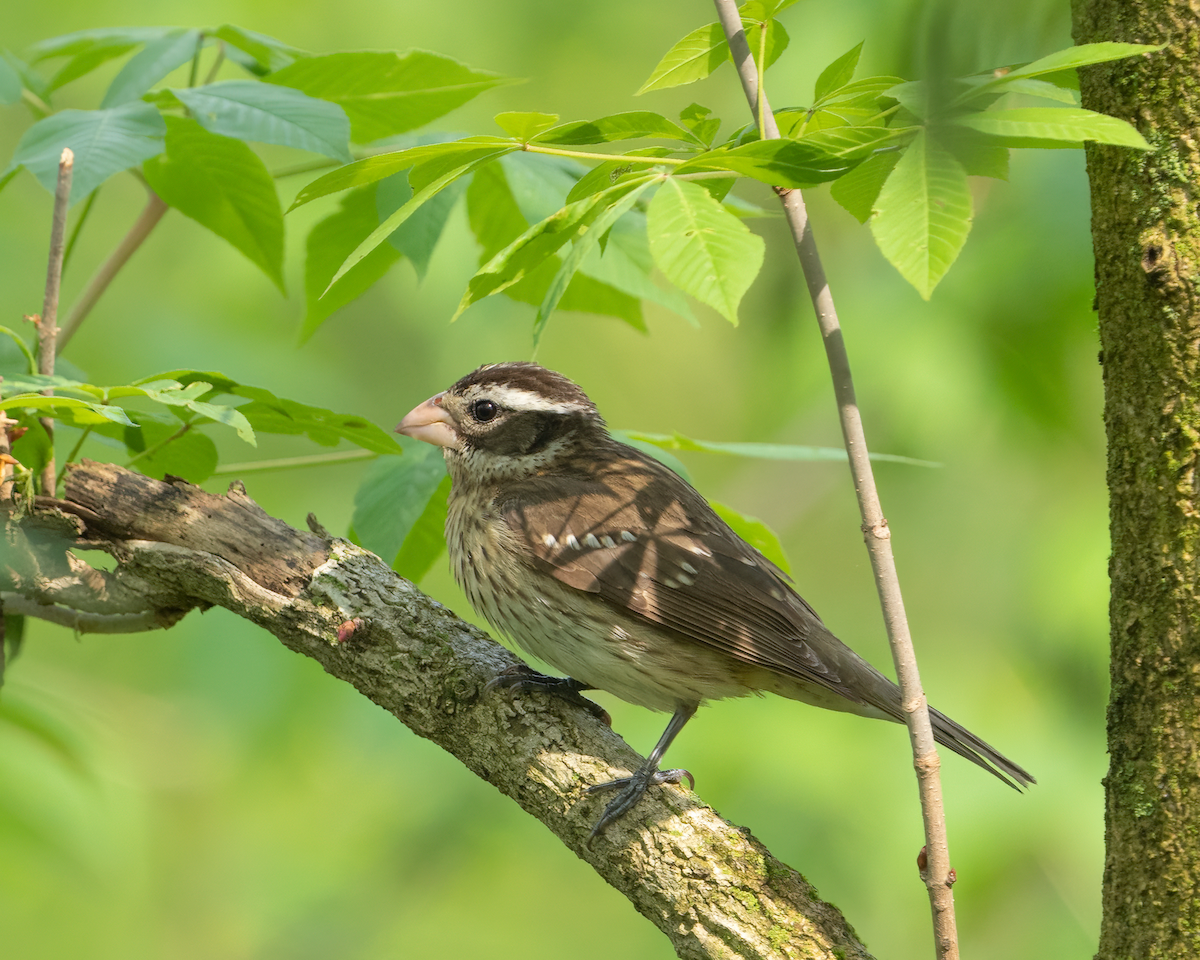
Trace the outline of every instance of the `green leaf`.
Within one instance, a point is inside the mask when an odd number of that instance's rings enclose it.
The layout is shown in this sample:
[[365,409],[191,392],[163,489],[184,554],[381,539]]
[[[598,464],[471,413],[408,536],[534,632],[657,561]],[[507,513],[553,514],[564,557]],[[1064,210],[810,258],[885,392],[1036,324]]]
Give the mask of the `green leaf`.
[[854,73],[857,68],[863,45],[862,41],[846,53],[836,59],[823,70],[816,81],[814,92],[814,103],[818,102],[851,82]]
[[147,44],[145,48],[127,62],[111,83],[101,103],[102,109],[137,100],[170,73],[190,60],[196,55],[202,36],[200,30],[171,30],[160,38]]
[[765,16],[773,17],[778,15],[779,13],[795,4],[798,0],[758,0],[763,9]]
[[953,154],[969,176],[986,176],[1003,180],[1007,180],[1009,165],[1009,148],[993,138],[967,127],[953,124],[938,124],[935,129],[938,142]]
[[230,406],[216,404],[198,399],[210,390],[210,384],[200,381],[184,385],[172,380],[146,382],[137,386],[110,388],[109,392],[112,397],[131,396],[144,396],[156,402],[169,406],[181,406],[200,416],[231,427],[236,431],[240,438],[251,445],[256,445],[256,440],[252,426],[241,410]]
[[30,46],[31,62],[35,63],[48,59],[61,56],[72,57],[98,47],[111,47],[122,46],[129,48],[159,39],[172,28],[140,27],[114,27],[81,30],[40,41]]
[[586,170],[576,160],[520,151],[505,155],[501,160],[508,190],[527,223],[535,223],[551,215],[564,205],[566,197]]
[[708,108],[694,102],[680,112],[681,121],[696,137],[703,144],[707,146],[711,145],[720,127],[720,119],[711,115],[712,111]]
[[725,505],[711,500],[709,505],[730,527],[734,532],[790,577],[790,567],[778,536],[762,521],[756,517],[740,513]]
[[1057,51],[1042,58],[1011,70],[997,79],[1002,82],[1019,78],[1049,75],[1068,69],[1150,53],[1163,49],[1165,44],[1154,45],[1114,42],[1101,42],[1072,47]]
[[149,159],[143,166],[147,182],[164,201],[226,240],[259,267],[283,291],[285,286],[282,271],[284,236],[282,212],[273,179],[260,158],[242,141],[210,133],[190,118],[167,117],[166,156]]
[[[566,195],[564,202],[569,203],[614,186],[623,179],[640,176],[652,168],[649,164],[633,163],[623,159],[600,163],[578,179]],[[637,151],[637,155],[646,156],[667,156],[672,151],[664,146],[644,151]]]
[[411,527],[391,566],[398,574],[414,582],[419,582],[446,549],[445,530],[451,481],[447,474],[431,496],[424,510]]
[[162,152],[165,129],[163,118],[153,106],[138,101],[107,109],[91,111],[64,110],[42,119],[26,130],[18,144],[9,169],[22,165],[32,173],[46,189],[53,192],[56,186],[59,160],[63,149],[69,147],[75,154],[71,196],[73,202],[87,195],[110,177]]
[[369,186],[348,192],[342,199],[340,210],[316,224],[309,232],[306,243],[305,286],[307,310],[300,336],[301,343],[306,341],[323,321],[337,310],[356,299],[377,282],[399,258],[399,253],[390,246],[380,245],[331,287],[330,282],[337,269],[365,235],[375,228],[379,221],[376,206],[375,189]]
[[967,114],[954,119],[956,124],[988,135],[1011,147],[1078,147],[1084,140],[1148,150],[1149,145],[1137,130],[1126,121],[1084,109],[1044,107],[988,111]]
[[734,148],[710,151],[675,168],[676,175],[704,171],[727,170],[773,185],[801,188],[840,177],[898,134],[890,129],[875,127],[853,127],[818,132],[802,140],[756,140]]
[[575,241],[569,254],[564,258],[545,295],[534,321],[533,346],[536,352],[544,328],[586,255],[603,235],[616,223],[618,219],[630,210],[641,196],[661,175],[651,173],[642,182],[619,186],[597,197],[604,197],[613,202],[600,212]]
[[225,23],[212,33],[215,38],[226,42],[235,50],[245,53],[249,59],[237,58],[232,51],[227,51],[232,59],[236,59],[257,75],[261,76],[281,69],[301,58],[309,56],[306,52],[290,46],[272,37]]
[[698,185],[672,178],[666,181],[652,199],[648,213],[648,229],[651,252],[658,267],[669,280],[685,292],[715,309],[732,323],[737,324],[737,305],[762,266],[765,243]]
[[395,454],[397,447],[395,441],[374,424],[359,416],[347,415],[281,398],[257,400],[238,408],[255,429],[261,432],[291,435],[305,435],[322,446],[332,446],[344,439],[375,453]]
[[[639,441],[669,451],[689,451],[714,453],[759,459],[805,462],[828,461],[847,461],[846,449],[839,447],[824,447],[748,442],[718,442],[692,439],[678,433],[660,434],[637,431],[623,431],[622,439]],[[894,462],[927,467],[938,467],[937,463],[896,455],[871,452],[869,456],[872,461]]]
[[306,434],[317,443],[330,446],[343,439],[375,453],[396,454],[400,448],[393,437],[362,417],[343,414],[278,397],[266,389],[239,383],[215,371],[176,370],[167,372],[141,382],[149,385],[162,380],[178,382],[185,385],[202,384],[206,391],[200,395],[206,399],[224,394],[250,399],[254,402],[236,408],[256,431],[291,435]]
[[19,101],[22,94],[23,86],[20,75],[4,56],[0,56],[0,104],[10,105]]
[[592,247],[585,257],[580,267],[580,272],[640,300],[648,300],[659,304],[681,316],[693,326],[697,324],[685,297],[674,287],[661,288],[649,276],[654,268],[647,235],[645,215],[636,210],[631,210],[618,220],[608,232],[607,242]]
[[449,169],[436,179],[419,189],[409,201],[404,204],[375,229],[350,255],[335,274],[331,284],[337,282],[348,271],[391,235],[427,201],[431,199],[456,180],[512,150],[513,145],[506,145],[491,150]]
[[196,121],[211,133],[239,139],[290,146],[322,154],[347,163],[353,160],[348,147],[350,124],[341,108],[325,100],[315,99],[289,87],[278,87],[256,81],[231,80],[193,88],[172,88],[171,92],[187,107]]
[[76,426],[85,426],[107,422],[113,422],[134,425],[124,410],[116,406],[85,401],[74,397],[46,396],[39,394],[20,394],[0,401],[0,411],[21,410],[26,409],[38,411],[38,416],[48,416]]
[[589,121],[576,121],[549,128],[533,138],[533,142],[572,145],[583,145],[646,137],[657,137],[704,145],[693,133],[659,114],[647,111],[636,111],[612,115]]
[[453,318],[455,319],[472,304],[485,297],[497,293],[518,282],[586,228],[606,206],[606,193],[599,193],[568,205],[530,227],[508,245],[493,256],[471,279]]
[[[462,193],[465,182],[461,177],[425,203],[388,237],[388,245],[407,257],[420,279],[424,279],[433,252],[453,208]],[[412,188],[403,174],[397,174],[376,184],[375,204],[379,222],[385,220],[412,197]]]
[[501,162],[482,167],[473,176],[466,190],[469,226],[481,248],[479,264],[485,263],[527,229],[529,224],[518,206],[509,186],[505,165]]
[[452,165],[458,165],[477,158],[517,149],[510,141],[489,137],[478,137],[437,143],[423,144],[395,152],[376,155],[343,166],[311,182],[301,190],[289,208],[289,212],[313,200],[335,193],[376,182],[399,172],[433,160],[443,158]]
[[901,157],[880,191],[871,228],[881,252],[926,300],[957,257],[970,230],[972,215],[972,203],[965,170],[950,152],[922,131],[915,138]]
[[651,75],[635,95],[641,95],[650,91],[664,89],[697,81],[706,77],[729,58],[728,42],[720,23],[710,23],[691,32],[671,47],[654,69]]
[[[3,620],[3,640],[0,644],[0,685],[3,684],[7,667],[21,652],[24,641],[26,618],[22,615],[4,615]],[[7,722],[12,722],[9,716],[12,709],[10,700],[6,696],[0,715]]]
[[353,139],[358,142],[370,142],[420,127],[462,105],[484,91],[514,81],[494,73],[474,70],[459,62],[430,52],[415,50],[401,56],[393,52],[342,52],[299,60],[266,78],[268,82],[293,87],[309,95],[334,102],[344,109],[351,122]]
[[900,157],[900,151],[891,151],[873,156],[834,182],[830,190],[830,196],[860,222],[865,224],[872,214],[874,205],[884,184]]
[[1043,80],[1028,78],[1020,78],[1004,82],[1002,88],[1004,93],[1013,93],[1053,100],[1073,106],[1077,104],[1078,98],[1074,90]]
[[145,475],[162,479],[168,474],[181,477],[193,483],[200,483],[212,476],[218,465],[219,459],[216,445],[209,436],[194,429],[186,431],[173,439],[182,425],[178,420],[173,424],[160,423],[140,417],[140,429],[126,429],[125,434],[128,449],[133,456],[164,441],[170,440],[148,455],[137,458],[135,466]]
[[108,61],[125,54],[139,45],[156,41],[169,32],[171,28],[105,28],[81,31],[38,43],[31,47],[32,63],[56,57],[68,58],[46,85],[44,93],[49,93],[91,72]]
[[[401,549],[430,507],[432,499],[440,494],[447,475],[444,460],[439,448],[401,437],[402,456],[383,456],[368,465],[355,498],[351,528],[353,537],[359,544],[375,553],[390,564],[397,559]],[[443,493],[441,509],[445,510],[445,497]]]
[[11,328],[0,326],[0,335],[7,337],[8,341],[0,341],[0,386],[6,378],[10,379],[14,375],[26,375],[34,373],[37,368],[37,363],[29,344]]
[[751,0],[742,9],[742,23],[750,50],[755,63],[760,69],[764,69],[759,63],[763,29],[765,24],[766,35],[765,48],[766,69],[774,64],[786,49],[790,42],[790,38],[782,24],[778,21],[768,18],[765,10],[748,17],[751,6],[757,4],[757,0]]
[[495,115],[494,120],[510,136],[522,141],[527,142],[543,131],[552,127],[558,121],[558,115],[533,112],[506,112]]

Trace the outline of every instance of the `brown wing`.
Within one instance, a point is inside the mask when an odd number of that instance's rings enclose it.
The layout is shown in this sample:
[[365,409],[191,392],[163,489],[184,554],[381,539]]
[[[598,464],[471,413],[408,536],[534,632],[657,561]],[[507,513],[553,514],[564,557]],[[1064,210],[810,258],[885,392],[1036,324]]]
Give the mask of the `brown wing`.
[[[614,444],[610,455],[591,455],[575,474],[536,477],[519,485],[498,506],[506,522],[527,550],[527,562],[567,585],[593,594],[625,612],[727,653],[736,659],[821,685],[857,702],[860,698],[844,690],[835,660],[849,667],[842,654],[875,672],[831,635],[813,609],[787,585],[784,574],[741,539],[713,512],[702,497],[670,470],[626,446]],[[810,641],[815,641],[827,656],[821,656]]]

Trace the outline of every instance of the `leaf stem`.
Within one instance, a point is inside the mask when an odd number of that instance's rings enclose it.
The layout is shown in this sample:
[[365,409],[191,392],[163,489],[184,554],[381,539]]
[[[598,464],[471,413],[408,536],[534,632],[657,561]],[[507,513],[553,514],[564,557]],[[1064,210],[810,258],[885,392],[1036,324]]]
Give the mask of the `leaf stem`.
[[26,88],[22,90],[22,98],[30,109],[41,119],[53,112],[52,107],[34,93]]
[[147,447],[127,461],[125,466],[129,467],[138,461],[157,452],[171,442],[183,436],[192,428],[193,424],[189,422],[182,424],[180,428],[173,434]]
[[78,440],[71,450],[66,459],[65,463],[69,464],[74,462],[87,438],[94,429],[93,425],[88,425],[84,427]]
[[153,191],[147,188],[149,196],[146,206],[119,245],[95,273],[74,305],[69,316],[58,337],[58,349],[64,349],[73,335],[117,274],[161,219],[169,207]]
[[327,159],[309,161],[282,168],[271,173],[272,178],[277,179],[313,172],[341,165],[337,161]]
[[687,162],[689,158],[655,157],[636,156],[619,154],[616,155],[548,147],[542,145],[527,143],[522,149],[531,152],[580,159],[591,159],[605,161],[619,161],[631,163],[681,165]]
[[212,84],[215,80],[219,70],[225,59],[226,44],[224,40],[219,40],[216,56],[212,65],[204,81],[205,86]]
[[63,260],[63,272],[65,272],[81,230],[91,211],[99,191],[99,186],[88,195],[88,196],[78,216],[66,245]]
[[318,454],[220,465],[213,471],[213,475],[240,474],[326,465],[334,465],[375,458],[381,455],[371,450],[359,449],[325,454]]
[[[890,531],[879,501],[841,328],[800,190],[776,187],[791,231],[825,345],[866,540],[898,678],[917,774],[926,840],[926,867],[922,872],[931,903],[938,960],[958,960],[958,946],[953,900],[949,883],[950,867],[936,748],[891,549]],[[779,131],[759,82],[735,0],[714,0],[749,105],[757,110],[767,138],[779,138]]]
[[205,38],[202,31],[197,37],[196,50],[192,59],[188,83],[189,88],[195,87],[199,71],[199,64]]

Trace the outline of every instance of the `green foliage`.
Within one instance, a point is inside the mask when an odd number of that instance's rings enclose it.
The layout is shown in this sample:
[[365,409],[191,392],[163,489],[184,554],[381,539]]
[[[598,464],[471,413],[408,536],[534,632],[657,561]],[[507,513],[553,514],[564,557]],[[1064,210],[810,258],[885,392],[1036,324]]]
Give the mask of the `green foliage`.
[[19,142],[9,166],[10,170],[23,167],[33,174],[47,190],[54,191],[60,156],[64,148],[70,147],[75,155],[71,198],[73,202],[85,196],[112,176],[162,152],[166,127],[160,113],[147,103],[134,102],[119,106],[92,111],[64,110],[43,119],[28,129]]
[[966,171],[956,158],[934,138],[922,131],[912,141],[887,178],[876,201],[870,227],[882,253],[926,299],[960,253],[970,227],[972,207]]
[[732,323],[737,323],[737,306],[762,265],[766,245],[699,185],[670,178],[655,195],[648,212],[648,226],[651,252],[666,277],[687,293],[717,310]]
[[282,270],[284,243],[283,215],[274,183],[261,158],[243,141],[209,132],[194,119],[170,116],[167,120],[167,153],[147,160],[143,168],[147,183],[163,201],[201,224],[230,243],[252,261],[283,291],[284,281]]
[[[510,111],[494,117],[506,137],[411,133],[509,79],[427,51],[351,51],[315,56],[270,37],[227,24],[214,29],[122,28],[83,31],[39,43],[30,52],[30,68],[15,58],[0,59],[0,102],[15,102],[25,90],[40,101],[115,58],[129,55],[94,110],[52,110],[24,132],[0,186],[23,168],[52,190],[63,146],[75,150],[74,198],[86,196],[118,172],[138,169],[161,199],[239,249],[283,291],[284,217],[274,177],[251,144],[270,144],[318,156],[335,167],[299,189],[290,210],[341,193],[340,207],[313,226],[306,239],[304,340],[338,309],[362,295],[402,258],[423,276],[452,209],[462,197],[482,257],[455,314],[497,293],[536,307],[531,332],[534,349],[560,309],[608,313],[644,331],[642,301],[657,302],[690,319],[687,295],[736,324],[739,304],[761,268],[765,245],[742,221],[762,212],[729,192],[744,177],[781,189],[832,182],[833,197],[871,230],[882,252],[922,296],[929,297],[964,245],[973,218],[968,176],[1005,177],[1012,147],[1076,147],[1088,140],[1145,149],[1144,139],[1126,123],[1074,107],[1074,67],[1148,52],[1144,45],[1107,43],[1061,51],[1039,60],[937,85],[887,76],[855,79],[863,44],[856,45],[819,72],[810,106],[779,109],[780,139],[764,140],[751,124],[718,141],[721,119],[694,103],[675,120],[646,109],[562,122],[556,114]],[[217,448],[201,427],[222,422],[252,444],[256,431],[300,435],[322,445],[347,440],[376,454],[401,452],[393,438],[367,423],[196,371],[180,371],[125,387],[101,388],[70,378],[38,379],[21,339],[7,330],[25,352],[24,368],[5,381],[0,406],[31,426],[40,415],[120,441],[141,469],[202,479],[218,469]],[[354,530],[416,577],[433,561],[443,479],[426,449],[372,466],[356,507]],[[731,57],[721,26],[707,23],[670,48],[638,94],[702,80]],[[750,0],[740,12],[760,76],[785,52],[790,38],[775,17],[791,3]],[[786,458],[822,455],[809,448],[719,444],[643,435],[639,440],[664,447]],[[49,456],[48,440],[32,428],[22,446],[37,463]],[[1071,105],[1050,107],[1008,106],[1008,93]],[[582,149],[648,139],[651,145],[601,154]],[[241,79],[217,78],[224,57],[246,72]],[[169,79],[190,62],[186,86]],[[58,66],[45,80],[36,71],[49,61]],[[384,515],[398,503],[403,522]]]
[[444,529],[449,480],[440,448],[406,438],[399,438],[405,455],[380,457],[369,466],[356,495],[351,523],[351,539],[388,561],[402,576],[419,581],[445,549]]
[[302,58],[265,78],[268,82],[293,87],[312,97],[333,102],[343,109],[350,120],[354,141],[367,143],[413,130],[435,120],[486,91],[511,80],[489,72],[473,70],[450,58],[423,51],[413,51],[403,56],[390,52],[371,52],[363,51]]
[[311,97],[293,89],[243,80],[234,80],[210,84],[197,88],[174,88],[170,91],[186,106],[197,122],[211,133],[244,140],[278,144],[319,153],[345,163],[352,160],[348,145],[350,125],[345,113],[337,104]]

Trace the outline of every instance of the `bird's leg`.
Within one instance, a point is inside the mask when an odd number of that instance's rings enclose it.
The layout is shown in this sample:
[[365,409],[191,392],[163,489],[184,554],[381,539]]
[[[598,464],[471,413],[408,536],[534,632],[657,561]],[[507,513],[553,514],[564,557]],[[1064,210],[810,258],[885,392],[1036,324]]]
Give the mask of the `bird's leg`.
[[507,689],[521,692],[538,691],[549,693],[584,709],[611,728],[611,717],[602,706],[587,698],[581,696],[581,692],[595,688],[569,677],[559,677],[540,673],[524,664],[518,664],[508,669],[494,678],[485,686],[484,693],[489,693],[497,689]]
[[659,770],[659,764],[673,740],[696,711],[698,704],[685,704],[677,709],[655,747],[642,765],[632,776],[594,785],[588,788],[587,792],[592,793],[611,788],[621,788],[619,793],[609,804],[591,832],[589,840],[603,832],[610,824],[626,814],[637,804],[650,786],[666,783],[680,783],[685,777],[694,790],[694,779],[689,771],[682,769]]

